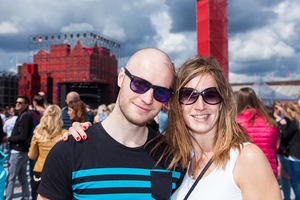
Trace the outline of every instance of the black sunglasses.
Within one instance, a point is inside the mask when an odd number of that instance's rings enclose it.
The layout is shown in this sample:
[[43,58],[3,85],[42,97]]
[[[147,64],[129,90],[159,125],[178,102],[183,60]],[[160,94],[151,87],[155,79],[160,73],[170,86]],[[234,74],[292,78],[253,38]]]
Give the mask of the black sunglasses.
[[216,87],[211,87],[206,89],[201,92],[199,92],[195,89],[194,88],[184,87],[186,88],[182,88],[179,93],[179,99],[180,103],[187,105],[189,105],[195,103],[200,95],[201,95],[205,103],[206,102],[207,104],[214,105],[219,103],[223,100],[222,99],[217,90]]
[[171,96],[173,93],[172,89],[170,89],[163,87],[153,85],[149,82],[139,77],[132,75],[125,67],[125,73],[131,80],[130,87],[133,92],[140,94],[142,94],[146,92],[151,88],[153,88],[153,95],[156,100],[160,102],[164,102],[168,100]]
[[22,105],[24,103],[22,102],[16,101],[16,104],[18,104]]

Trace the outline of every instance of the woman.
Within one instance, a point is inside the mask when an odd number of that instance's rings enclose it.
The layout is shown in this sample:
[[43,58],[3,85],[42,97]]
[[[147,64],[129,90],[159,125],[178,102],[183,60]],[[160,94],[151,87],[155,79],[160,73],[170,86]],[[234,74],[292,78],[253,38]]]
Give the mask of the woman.
[[79,100],[73,100],[75,101],[70,101],[68,105],[68,115],[70,116],[71,124],[74,122],[85,122],[87,121],[86,114],[86,107],[83,101]]
[[231,87],[222,74],[220,66],[214,58],[196,57],[185,62],[178,71],[174,84],[175,95],[171,97],[170,104],[169,119],[165,135],[161,141],[168,144],[165,154],[173,153],[172,163],[169,167],[172,168],[179,164],[188,169],[180,187],[173,194],[172,199],[184,199],[184,198],[200,173],[211,159],[213,160],[212,164],[190,194],[189,199],[268,199],[272,200],[281,199],[280,189],[268,161],[262,151],[256,145],[248,143],[252,140],[243,132],[243,128],[235,121],[236,112],[236,108],[233,102],[233,93]]
[[270,116],[264,104],[256,95],[253,89],[249,88],[242,88],[238,91],[236,99],[237,111],[238,115],[236,118],[237,122],[245,129],[245,131],[250,137],[253,141],[253,143],[257,145],[264,153],[266,155],[276,177],[277,177],[278,173],[277,168],[277,156],[276,158],[277,146],[278,132],[277,125],[276,121]]
[[33,189],[35,194],[40,183],[41,173],[46,158],[49,152],[56,142],[57,139],[61,137],[64,132],[68,131],[62,128],[63,123],[62,118],[62,112],[59,106],[55,105],[49,105],[45,111],[43,116],[40,121],[39,125],[35,128],[33,137],[32,138],[28,156],[31,160],[38,159],[33,169],[34,173],[34,178]]
[[283,106],[284,110],[284,118],[279,121],[282,126],[282,130],[280,150],[286,150],[284,160],[288,160],[289,169],[287,170],[291,179],[291,183],[295,193],[296,199],[300,199],[300,132],[299,128],[300,118],[300,113],[298,105],[293,103],[287,103]]
[[[277,152],[278,162],[278,180],[280,184],[283,195],[283,199],[286,200],[290,200],[291,192],[291,179],[289,171],[288,149],[288,145],[289,141],[286,137],[287,133],[291,131],[296,131],[298,130],[297,126],[291,126],[291,120],[292,118],[288,112],[284,110],[282,103],[278,101],[275,101],[272,107],[273,111],[273,115],[277,123],[278,123],[280,132],[279,137],[279,143]],[[286,113],[286,116],[283,114]]]
[[104,104],[100,104],[102,105],[98,106],[97,113],[95,115],[94,120],[94,124],[102,121],[108,116],[108,111],[107,113],[108,109],[107,106]]

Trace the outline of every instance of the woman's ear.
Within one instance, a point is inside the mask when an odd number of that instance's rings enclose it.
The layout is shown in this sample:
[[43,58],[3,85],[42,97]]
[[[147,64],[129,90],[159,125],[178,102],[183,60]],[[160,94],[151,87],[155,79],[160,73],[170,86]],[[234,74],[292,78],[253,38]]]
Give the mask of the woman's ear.
[[122,67],[119,73],[117,81],[118,86],[121,88],[125,75],[125,69],[126,68]]

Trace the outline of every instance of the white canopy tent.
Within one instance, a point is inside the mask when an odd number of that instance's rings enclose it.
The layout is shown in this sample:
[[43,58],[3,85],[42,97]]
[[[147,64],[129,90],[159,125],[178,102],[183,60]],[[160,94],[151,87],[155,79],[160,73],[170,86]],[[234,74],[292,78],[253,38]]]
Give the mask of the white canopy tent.
[[275,102],[276,101],[295,101],[299,100],[297,98],[284,95],[274,90],[261,79],[263,78],[258,78],[254,83],[252,86],[252,88],[256,93],[256,94],[259,98],[263,100],[266,105],[269,106]]

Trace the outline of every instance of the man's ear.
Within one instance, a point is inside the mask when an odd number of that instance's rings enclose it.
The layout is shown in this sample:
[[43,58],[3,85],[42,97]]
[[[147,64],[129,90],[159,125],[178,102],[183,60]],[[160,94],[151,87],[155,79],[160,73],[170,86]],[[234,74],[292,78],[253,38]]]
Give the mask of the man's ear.
[[125,75],[126,77],[125,73],[125,69],[126,68],[122,67],[119,73],[117,81],[118,87],[119,85],[120,89],[123,82]]

